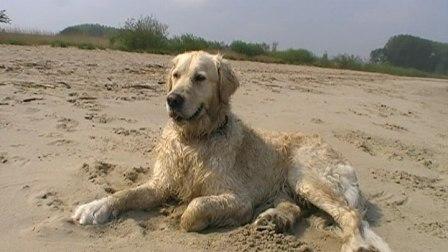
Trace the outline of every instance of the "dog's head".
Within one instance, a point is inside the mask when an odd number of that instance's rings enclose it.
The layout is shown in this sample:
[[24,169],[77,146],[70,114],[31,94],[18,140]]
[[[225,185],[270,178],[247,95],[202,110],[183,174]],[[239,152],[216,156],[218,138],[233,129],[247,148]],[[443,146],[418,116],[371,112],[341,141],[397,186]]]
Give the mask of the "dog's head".
[[196,51],[178,55],[173,60],[173,65],[168,74],[167,81],[167,92],[166,105],[169,115],[176,125],[185,128],[197,128],[194,130],[202,131],[213,128],[218,121],[222,119],[222,113],[227,113],[230,97],[235,91],[240,84],[229,64],[221,55],[212,55],[202,51]]

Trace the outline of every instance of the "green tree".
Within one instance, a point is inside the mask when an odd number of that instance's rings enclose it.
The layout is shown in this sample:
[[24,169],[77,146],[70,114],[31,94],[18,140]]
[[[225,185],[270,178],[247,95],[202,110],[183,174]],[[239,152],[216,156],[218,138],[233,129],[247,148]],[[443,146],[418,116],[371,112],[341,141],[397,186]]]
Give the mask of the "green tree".
[[388,63],[398,67],[411,68],[427,72],[431,72],[441,74],[448,74],[448,44],[429,40],[409,35],[398,35],[390,38],[383,48],[373,50],[370,55],[370,62],[375,64]]
[[153,16],[144,16],[137,19],[131,18],[126,20],[123,28],[118,32],[117,36],[113,37],[111,40],[112,43],[119,43],[122,48],[126,50],[137,51],[159,51],[165,49],[167,45],[168,27],[167,25],[160,22]]
[[9,17],[7,16],[6,11],[7,10],[0,10],[0,23],[10,23],[11,21]]
[[386,62],[386,58],[384,53],[384,49],[383,48],[379,48],[372,51],[371,50],[370,57],[370,63],[377,64],[381,64]]
[[79,24],[81,25],[76,25],[67,27],[60,32],[58,32],[62,35],[81,35],[85,36],[102,37],[111,37],[119,32],[119,29],[112,27],[102,25],[98,24]]
[[409,35],[399,35],[391,38],[386,44],[384,48],[384,54],[388,62],[394,65],[404,67],[410,67],[426,71],[433,72],[435,65],[435,60],[432,45],[430,40],[423,39]]

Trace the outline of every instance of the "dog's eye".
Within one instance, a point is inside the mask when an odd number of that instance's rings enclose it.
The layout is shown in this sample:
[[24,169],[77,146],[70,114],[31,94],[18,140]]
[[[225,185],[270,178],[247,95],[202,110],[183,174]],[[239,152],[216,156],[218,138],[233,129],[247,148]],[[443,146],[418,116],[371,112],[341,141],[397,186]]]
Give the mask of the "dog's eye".
[[198,82],[203,81],[207,78],[203,75],[201,74],[196,74],[194,77],[194,81]]
[[178,77],[179,79],[180,75],[178,72],[174,72],[173,74],[173,78],[177,79]]

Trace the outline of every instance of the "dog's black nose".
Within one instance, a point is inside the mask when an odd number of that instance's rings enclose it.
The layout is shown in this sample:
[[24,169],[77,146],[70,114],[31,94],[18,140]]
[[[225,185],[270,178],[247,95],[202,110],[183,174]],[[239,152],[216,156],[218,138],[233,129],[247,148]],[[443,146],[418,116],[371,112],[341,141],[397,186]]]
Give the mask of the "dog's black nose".
[[167,96],[167,102],[170,108],[174,109],[178,109],[181,108],[184,102],[184,98],[180,95],[178,94],[172,93]]

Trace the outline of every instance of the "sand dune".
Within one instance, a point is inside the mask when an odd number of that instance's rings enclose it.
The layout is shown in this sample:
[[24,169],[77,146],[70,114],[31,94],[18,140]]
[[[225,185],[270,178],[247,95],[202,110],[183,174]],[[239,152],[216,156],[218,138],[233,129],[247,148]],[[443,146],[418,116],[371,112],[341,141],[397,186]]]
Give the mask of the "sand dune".
[[[75,206],[140,183],[147,179],[153,160],[152,151],[167,117],[164,107],[164,74],[171,56],[105,51],[91,51],[68,48],[0,46],[0,228],[0,250],[124,250],[183,251],[212,250],[216,251],[267,250],[338,251],[340,243],[330,235],[319,232],[310,227],[306,219],[297,224],[293,232],[284,235],[253,230],[250,226],[224,229],[212,229],[202,233],[185,233],[179,229],[178,222],[183,207],[169,204],[157,210],[130,212],[104,226],[77,226],[68,220]],[[252,126],[274,130],[319,133],[358,168],[362,189],[370,200],[369,215],[373,228],[397,251],[447,251],[448,245],[448,80],[412,78],[311,67],[241,62],[232,62],[243,84],[233,100],[233,110]]]

